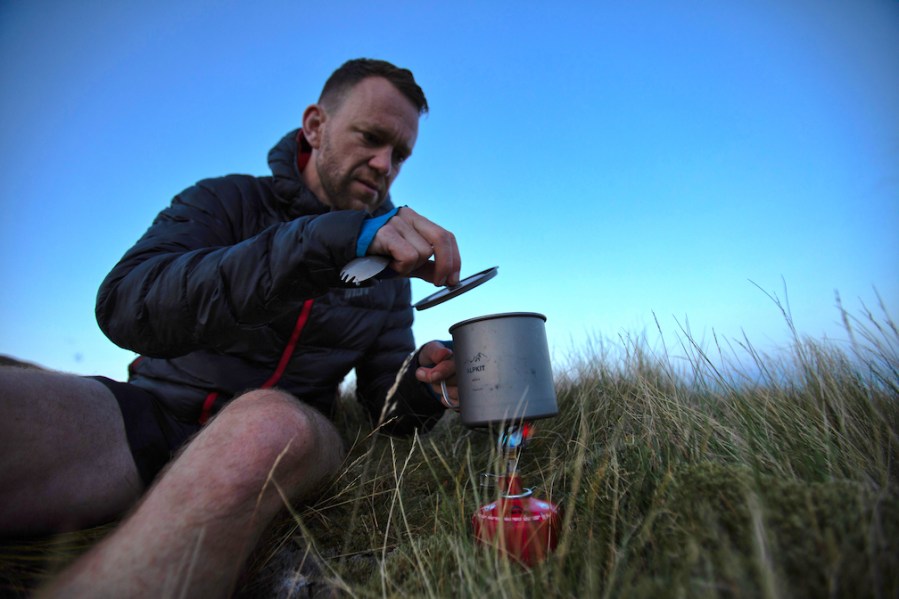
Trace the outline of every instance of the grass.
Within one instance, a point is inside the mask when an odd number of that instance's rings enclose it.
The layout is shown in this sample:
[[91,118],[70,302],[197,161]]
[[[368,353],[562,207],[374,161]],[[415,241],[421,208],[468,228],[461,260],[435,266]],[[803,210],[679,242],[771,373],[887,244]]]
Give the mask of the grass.
[[[564,522],[559,546],[546,562],[529,570],[473,542],[470,520],[477,507],[495,499],[495,490],[483,487],[481,473],[499,467],[493,436],[463,427],[455,415],[447,415],[429,435],[397,440],[372,433],[356,406],[345,398],[339,428],[352,444],[344,469],[318,501],[289,512],[254,556],[242,597],[289,592],[254,583],[284,548],[292,549],[297,582],[312,562],[324,584],[297,588],[294,597],[327,592],[356,597],[899,597],[899,331],[887,313],[852,316],[840,309],[850,342],[842,344],[804,339],[794,329],[792,345],[784,355],[762,355],[746,340],[701,347],[682,329],[677,356],[652,349],[640,338],[595,343],[556,376],[559,416],[538,422],[535,435],[523,452],[520,472],[537,496],[562,505]],[[788,309],[783,308],[787,326],[793,328]],[[296,566],[305,556],[307,567]]]
[[356,597],[408,596],[423,597],[783,597],[806,596],[897,597],[899,592],[899,330],[886,313],[879,319],[867,311],[858,319],[841,310],[851,342],[844,346],[801,338],[795,331],[789,354],[775,357],[759,354],[747,340],[727,345],[714,342],[714,357],[682,331],[680,371],[666,352],[653,352],[640,340],[622,339],[615,345],[597,344],[556,379],[560,416],[538,422],[535,436],[522,455],[521,473],[536,495],[563,506],[564,522],[560,546],[544,565],[528,570],[473,542],[469,520],[478,506],[496,498],[480,485],[482,472],[498,465],[492,436],[465,428],[450,415],[429,435],[401,441],[371,434],[350,411],[340,427],[355,441],[346,468],[321,500],[293,516],[286,536],[312,548],[334,588]]

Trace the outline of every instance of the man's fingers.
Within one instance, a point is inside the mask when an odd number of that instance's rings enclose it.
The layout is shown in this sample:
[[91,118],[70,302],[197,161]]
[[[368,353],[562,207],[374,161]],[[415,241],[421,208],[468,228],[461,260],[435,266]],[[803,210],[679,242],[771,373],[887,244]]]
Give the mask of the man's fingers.
[[421,365],[416,372],[416,378],[422,382],[431,383],[438,383],[443,380],[448,381],[455,381],[455,363],[452,350],[448,348],[439,342],[433,341],[422,347],[419,357],[419,361]]
[[432,245],[428,239],[422,235],[416,227],[414,222],[404,218],[398,219],[394,218],[388,223],[393,225],[394,231],[393,242],[391,255],[396,263],[394,269],[405,274],[409,274],[428,260],[434,253]]
[[[369,253],[387,255],[394,259],[390,267],[401,274],[408,275],[412,273],[437,285],[452,285],[458,283],[461,261],[458,246],[453,234],[418,214],[410,208],[404,207],[378,231],[369,248]],[[428,263],[433,255],[434,261]]]
[[453,285],[459,282],[459,273],[461,269],[461,260],[458,245],[454,235],[449,231],[421,216],[410,209],[406,208],[402,210],[409,210],[415,217],[410,221],[417,233],[429,243],[434,260],[434,264],[431,281],[438,285]]
[[372,243],[369,247],[369,253],[389,256],[392,260],[390,267],[395,271],[407,275],[427,261],[433,252],[429,242],[424,238],[406,221],[396,216],[379,229]]
[[431,341],[423,346],[420,351],[419,358],[420,365],[429,368],[439,364],[444,363],[454,371],[453,351],[438,341]]

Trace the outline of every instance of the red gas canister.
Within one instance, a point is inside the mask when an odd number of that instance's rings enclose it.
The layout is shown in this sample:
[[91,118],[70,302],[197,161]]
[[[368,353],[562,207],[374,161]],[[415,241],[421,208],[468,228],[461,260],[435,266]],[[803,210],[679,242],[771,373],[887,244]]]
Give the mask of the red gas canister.
[[519,477],[514,475],[500,479],[500,489],[506,488],[506,492],[496,501],[480,507],[471,518],[476,539],[483,544],[493,546],[529,567],[543,561],[557,545],[561,520],[560,510],[555,504],[532,497],[530,489],[522,490]]

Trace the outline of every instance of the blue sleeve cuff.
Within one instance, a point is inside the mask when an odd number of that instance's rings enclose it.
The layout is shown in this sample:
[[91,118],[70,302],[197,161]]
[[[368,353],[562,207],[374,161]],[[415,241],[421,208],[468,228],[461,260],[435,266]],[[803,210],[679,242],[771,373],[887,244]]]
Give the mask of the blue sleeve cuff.
[[361,257],[365,255],[377,232],[384,224],[398,212],[399,206],[380,216],[366,219],[362,225],[356,246],[356,256]]

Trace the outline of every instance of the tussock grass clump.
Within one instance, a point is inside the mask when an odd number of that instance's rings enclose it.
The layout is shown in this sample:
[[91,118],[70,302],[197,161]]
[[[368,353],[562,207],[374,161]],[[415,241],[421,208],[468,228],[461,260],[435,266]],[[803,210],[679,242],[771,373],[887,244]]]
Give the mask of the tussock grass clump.
[[455,415],[447,415],[429,435],[401,441],[373,434],[352,417],[342,427],[355,440],[347,466],[325,497],[296,516],[294,538],[313,545],[332,587],[352,596],[554,596],[714,597],[723,596],[896,596],[899,592],[899,373],[899,335],[891,319],[858,321],[844,315],[853,342],[845,348],[795,337],[787,357],[762,356],[745,340],[724,352],[717,342],[715,359],[686,335],[678,370],[668,352],[652,352],[642,340],[622,339],[617,347],[599,345],[556,376],[560,415],[537,423],[536,433],[522,455],[521,473],[536,495],[563,505],[565,526],[559,547],[546,563],[529,570],[473,543],[469,519],[479,505],[495,499],[495,491],[481,487],[481,472],[498,467],[493,436],[464,428]]

